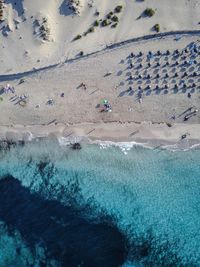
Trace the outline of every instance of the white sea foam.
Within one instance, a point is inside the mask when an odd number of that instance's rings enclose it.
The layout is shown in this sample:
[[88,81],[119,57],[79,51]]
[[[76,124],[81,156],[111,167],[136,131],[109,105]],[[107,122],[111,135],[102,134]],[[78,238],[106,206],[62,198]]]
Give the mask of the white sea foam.
[[151,149],[152,147],[146,144],[147,143],[132,142],[134,141],[128,142],[120,142],[106,141],[97,140],[93,141],[90,141],[90,144],[95,144],[99,145],[100,149],[106,149],[112,147],[116,147],[120,148],[122,152],[126,155],[133,147],[137,147],[138,146]]
[[70,143],[69,139],[64,137],[58,137],[58,139],[59,145],[64,146],[71,144]]

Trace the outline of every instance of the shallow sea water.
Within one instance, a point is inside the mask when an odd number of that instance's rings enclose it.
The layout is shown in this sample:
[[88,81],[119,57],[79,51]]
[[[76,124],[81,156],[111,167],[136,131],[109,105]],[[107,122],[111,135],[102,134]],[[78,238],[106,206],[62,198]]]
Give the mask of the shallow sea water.
[[65,146],[59,146],[57,142],[49,140],[26,144],[24,147],[16,147],[7,152],[0,153],[0,266],[70,266],[87,266],[91,267],[106,266],[200,266],[200,150],[178,151],[174,152],[165,150],[151,149],[135,146],[124,154],[120,148],[112,147],[102,149],[97,145],[84,145],[81,151],[74,151]]

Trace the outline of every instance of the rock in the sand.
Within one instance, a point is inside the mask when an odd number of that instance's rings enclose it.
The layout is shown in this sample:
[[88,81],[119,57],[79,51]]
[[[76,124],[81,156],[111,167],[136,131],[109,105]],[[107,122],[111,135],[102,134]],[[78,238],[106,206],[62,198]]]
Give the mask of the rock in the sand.
[[22,146],[26,143],[22,140],[16,141],[17,142],[10,140],[3,140],[1,141],[0,142],[0,151],[6,151],[12,148],[13,147],[18,146],[16,145]]
[[80,143],[76,143],[72,144],[71,148],[74,150],[80,150],[81,148],[81,147]]

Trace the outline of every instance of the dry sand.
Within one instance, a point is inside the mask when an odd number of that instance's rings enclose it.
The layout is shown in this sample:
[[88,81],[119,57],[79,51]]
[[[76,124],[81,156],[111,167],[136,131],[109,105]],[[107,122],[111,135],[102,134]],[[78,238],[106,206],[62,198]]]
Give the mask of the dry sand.
[[[66,4],[69,0],[25,0],[23,1],[5,0],[6,5],[4,10],[5,20],[0,26],[1,31],[0,36],[0,43],[1,51],[0,56],[1,68],[1,73],[15,73],[29,70],[34,67],[36,68],[62,62],[67,58],[74,58],[80,51],[84,51],[85,54],[100,50],[110,44],[150,34],[156,34],[152,28],[156,23],[160,24],[160,31],[165,32],[185,30],[199,30],[200,14],[200,4],[199,0],[164,0],[160,1],[154,0],[143,1],[131,0],[114,0],[110,1],[102,0],[81,0],[82,7],[80,16],[75,15],[66,8]],[[119,21],[117,28],[105,27],[96,27],[95,32],[91,33],[75,42],[71,42],[77,34],[81,34],[88,30],[96,20],[104,19],[107,14],[112,11],[118,4],[123,6],[121,13],[117,14]],[[42,42],[37,30],[35,33],[38,19],[40,21],[43,17],[47,18],[50,30],[50,42]],[[146,8],[151,8],[155,10],[155,15],[150,18],[146,17],[138,18]],[[94,16],[98,9],[99,16]],[[93,2],[93,6],[87,5]]]
[[[141,104],[137,98],[139,82],[135,80],[131,83],[127,80],[131,74],[135,77],[146,72],[154,78],[156,69],[154,65],[147,69],[146,54],[150,49],[154,54],[158,49],[164,54],[168,48],[171,52],[177,49],[181,51],[192,42],[199,44],[200,36],[199,28],[200,14],[200,3],[195,0],[174,1],[170,3],[166,0],[159,3],[153,0],[141,2],[137,1],[94,1],[90,8],[87,1],[82,1],[80,16],[69,13],[65,5],[65,1],[38,1],[24,0],[21,5],[7,4],[5,8],[5,20],[2,25],[9,25],[10,31],[6,28],[2,29],[0,39],[2,47],[0,57],[1,65],[0,86],[4,87],[8,83],[15,88],[15,95],[19,96],[24,94],[28,95],[28,101],[25,107],[18,105],[11,93],[2,95],[3,99],[0,104],[1,109],[0,122],[2,138],[8,138],[14,134],[22,138],[20,133],[32,132],[34,136],[46,136],[51,133],[61,136],[84,136],[94,139],[121,141],[153,142],[151,140],[156,139],[162,142],[174,143],[179,142],[182,135],[189,133],[185,139],[200,140],[199,112],[187,122],[183,122],[184,116],[178,116],[191,107],[200,111],[200,93],[199,89],[200,81],[196,78],[187,77],[183,79],[189,88],[195,79],[196,86],[191,98],[187,98],[188,91],[182,91],[180,84],[178,93],[174,93],[173,88],[174,84],[179,84],[183,72],[181,66],[173,67],[173,58],[169,56],[170,66],[164,67],[164,55],[160,60],[161,66],[157,68],[160,74],[169,73],[170,77],[167,81],[169,89],[166,94],[163,89],[159,94],[152,90],[143,92]],[[118,15],[120,22],[116,29],[99,27],[92,33],[74,42],[70,41],[78,34],[82,33],[89,28],[95,19],[101,19],[119,4],[123,6],[122,12]],[[49,41],[43,42],[38,33],[38,24],[42,23],[43,17],[47,18],[49,30]],[[136,55],[139,51],[143,52],[142,60],[143,66],[137,73],[138,58],[134,59],[134,67],[132,71],[127,68],[130,64],[127,58],[132,51]],[[155,37],[151,39],[145,40],[146,35],[155,34],[152,28],[155,23],[159,23],[161,27],[161,33],[172,32],[170,36]],[[112,106],[112,113],[99,112],[98,105],[104,98],[108,99]],[[151,7],[156,11],[154,16],[150,18],[138,18],[146,7]],[[130,41],[115,47],[104,49],[109,45],[137,37],[143,37],[143,39]],[[164,85],[164,78],[157,80],[151,79],[151,88],[155,88],[157,83],[161,89]],[[135,92],[131,97],[126,91],[131,85]],[[192,71],[187,68],[187,72],[199,72],[198,63]],[[148,85],[146,80],[142,80],[142,90]],[[85,57],[76,57],[80,51],[84,51]],[[186,31],[185,34],[173,34],[174,31]],[[53,99],[53,105],[46,105],[49,99]],[[86,84],[86,90],[78,85],[82,83]],[[97,9],[100,13],[99,18],[94,15]],[[179,77],[171,78],[177,70]],[[24,82],[20,85],[21,78]],[[63,92],[65,97],[60,97]],[[27,133],[23,138],[28,138]],[[106,76],[109,71],[111,75]],[[92,54],[87,56],[87,52]]]

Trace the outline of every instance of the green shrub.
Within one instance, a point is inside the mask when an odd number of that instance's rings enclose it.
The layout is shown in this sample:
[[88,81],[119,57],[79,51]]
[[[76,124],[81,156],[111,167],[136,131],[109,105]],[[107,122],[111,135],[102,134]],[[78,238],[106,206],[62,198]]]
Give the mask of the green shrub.
[[117,22],[119,21],[118,17],[114,15],[111,19],[112,21]]
[[109,24],[106,18],[105,21],[104,19],[101,23],[101,26],[104,27],[108,26]]
[[116,28],[118,24],[119,23],[115,23],[110,27],[115,28]]
[[84,52],[82,51],[80,51],[79,55],[82,56],[84,55]]
[[116,13],[120,13],[122,9],[122,7],[123,6],[119,5],[115,7],[114,12]]
[[3,97],[0,97],[0,101],[3,101]]
[[111,15],[115,14],[111,11],[110,13],[109,11],[109,15],[113,16]]
[[82,37],[79,33],[73,40],[75,41],[81,39]]
[[88,33],[90,33],[94,32],[94,27],[91,27],[88,29]]
[[147,8],[144,12],[145,15],[149,17],[151,17],[155,14],[155,10],[154,10],[151,8]]
[[160,25],[159,24],[155,24],[154,27],[154,28],[156,32],[160,32]]
[[111,14],[109,14],[111,13],[107,14],[106,18],[109,19],[111,19]]
[[97,27],[99,26],[99,21],[97,20],[95,20],[93,24],[96,28]]

